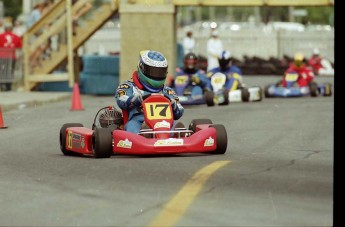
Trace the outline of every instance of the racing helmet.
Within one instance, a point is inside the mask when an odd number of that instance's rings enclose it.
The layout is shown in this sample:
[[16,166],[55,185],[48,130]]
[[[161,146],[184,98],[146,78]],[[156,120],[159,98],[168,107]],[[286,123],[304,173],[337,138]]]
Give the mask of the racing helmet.
[[123,120],[122,113],[118,111],[114,108],[113,107],[109,107],[104,109],[103,109],[101,113],[99,115],[99,121],[100,125],[102,128],[106,128],[111,125],[117,125],[119,126],[123,124]]
[[226,50],[225,50],[221,52],[218,57],[219,66],[222,70],[226,70],[227,69],[231,66],[231,63],[232,57],[230,52]]
[[320,54],[320,52],[318,48],[314,48],[313,51],[313,55],[315,56],[319,56]]
[[304,55],[301,53],[296,53],[294,56],[293,63],[295,67],[299,68],[303,66],[305,61]]
[[186,72],[195,73],[197,71],[198,57],[197,58],[196,54],[192,53],[189,53],[184,56],[184,67]]
[[148,50],[147,50],[140,51],[138,66],[138,73],[139,79],[143,86],[148,90],[153,92],[152,89],[161,89],[165,82],[167,77],[168,69],[168,64],[166,59],[162,53],[156,51]]

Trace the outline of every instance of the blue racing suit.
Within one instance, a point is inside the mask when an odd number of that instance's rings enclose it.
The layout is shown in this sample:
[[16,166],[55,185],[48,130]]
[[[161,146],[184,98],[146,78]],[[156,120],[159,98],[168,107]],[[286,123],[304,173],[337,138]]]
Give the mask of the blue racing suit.
[[242,76],[242,72],[239,67],[233,65],[231,66],[225,70],[223,70],[219,67],[214,68],[209,71],[208,70],[207,77],[209,78],[213,77],[211,76],[218,72],[225,74],[227,77],[226,83],[225,86],[227,90],[236,90],[243,82]]
[[196,70],[196,72],[194,73],[190,73],[186,72],[183,68],[177,68],[176,70],[175,77],[180,76],[187,76],[189,77],[192,84],[188,86],[192,86],[191,89],[191,95],[194,96],[201,95],[203,94],[205,90],[210,90],[210,84],[209,79],[208,79],[204,70]]
[[[118,106],[123,110],[127,111],[128,115],[128,120],[123,130],[138,134],[144,121],[144,116],[140,109],[141,108],[142,98],[144,96],[153,93],[144,89],[139,80],[137,75],[138,75],[136,70],[132,76],[133,81],[128,80],[123,83],[119,85],[116,91],[115,98]],[[182,116],[184,112],[184,108],[179,102],[175,92],[169,87],[164,85],[161,90],[157,93],[163,94],[169,98],[172,104],[172,108],[174,117],[174,120],[178,120]]]

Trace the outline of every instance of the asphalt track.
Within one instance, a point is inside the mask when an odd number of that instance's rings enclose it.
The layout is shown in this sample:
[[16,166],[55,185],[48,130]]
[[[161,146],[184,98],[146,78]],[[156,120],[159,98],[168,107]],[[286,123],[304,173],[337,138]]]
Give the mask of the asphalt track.
[[[82,96],[84,111],[69,111],[71,101],[67,100],[24,109],[6,112],[6,124],[12,127],[0,130],[0,225],[5,226],[332,226],[333,221],[334,97],[272,98],[250,103],[232,103],[228,106],[186,106],[185,116],[180,120],[188,125],[193,118],[209,118],[215,123],[223,124],[226,128],[228,136],[228,147],[225,155],[206,155],[200,154],[145,157],[117,155],[107,159],[95,159],[88,157],[71,157],[63,156],[59,148],[59,129],[65,123],[83,123],[85,127],[90,127],[95,113],[101,107],[114,104],[114,98],[109,96]],[[280,77],[264,76],[249,76],[244,78],[246,86],[263,85],[276,82]],[[317,82],[335,82],[332,77],[316,78]]]

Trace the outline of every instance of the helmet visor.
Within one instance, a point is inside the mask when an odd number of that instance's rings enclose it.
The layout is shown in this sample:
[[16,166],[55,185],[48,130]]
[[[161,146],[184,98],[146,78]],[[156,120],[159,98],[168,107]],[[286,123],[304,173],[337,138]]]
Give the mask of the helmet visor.
[[139,64],[139,68],[142,73],[147,77],[153,80],[165,80],[167,76],[167,68],[169,67],[160,67],[152,66],[148,65],[141,61]]
[[218,59],[220,67],[223,68],[227,68],[228,64],[229,66],[230,59]]
[[187,59],[183,61],[185,62],[184,63],[186,67],[186,68],[193,69],[195,68],[197,64],[197,60],[195,59]]
[[162,86],[163,86],[164,83],[166,78],[160,79],[162,80],[154,79],[153,79],[144,74],[143,73],[140,69],[140,67],[138,71],[139,77],[140,80],[154,88],[158,88]]
[[303,64],[303,60],[297,59],[294,60],[294,65],[298,67],[301,67]]

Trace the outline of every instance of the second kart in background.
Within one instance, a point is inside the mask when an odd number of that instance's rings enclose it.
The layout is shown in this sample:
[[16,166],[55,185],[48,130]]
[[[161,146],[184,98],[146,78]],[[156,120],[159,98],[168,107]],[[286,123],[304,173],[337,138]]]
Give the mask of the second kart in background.
[[178,96],[179,100],[182,105],[192,105],[205,104],[205,94],[210,92],[209,87],[209,81],[204,70],[198,69],[198,57],[193,53],[189,53],[184,56],[184,66],[176,69],[175,77],[172,83],[172,86]]
[[221,105],[226,105],[232,102],[237,102],[262,101],[262,90],[260,86],[249,87],[249,88],[244,85],[242,75],[242,71],[236,66],[232,64],[232,57],[230,51],[223,51],[218,58],[219,63],[219,67],[214,68],[208,71],[207,75],[210,81],[210,88],[212,93],[206,93],[206,102],[208,106],[212,106],[216,104]]

